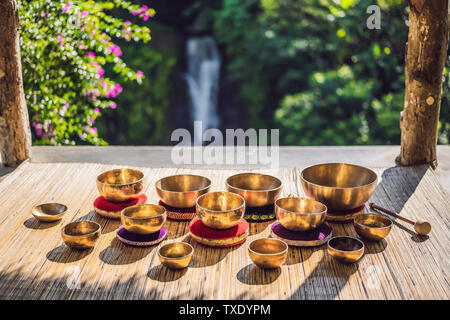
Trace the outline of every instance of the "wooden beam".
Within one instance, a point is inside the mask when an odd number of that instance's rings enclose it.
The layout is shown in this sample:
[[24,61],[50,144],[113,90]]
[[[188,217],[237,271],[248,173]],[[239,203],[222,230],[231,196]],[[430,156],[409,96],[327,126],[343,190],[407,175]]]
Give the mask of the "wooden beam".
[[0,3],[0,161],[11,166],[16,166],[29,157],[31,144],[31,137],[28,113],[24,93],[22,76],[21,59],[19,39],[19,24],[18,9],[15,0],[1,0]]
[[448,17],[448,0],[409,0],[409,29],[408,42],[406,47],[405,76],[405,90],[404,109],[400,117],[401,139],[401,152],[396,160],[402,165],[430,164],[434,169],[437,165],[436,150],[439,116],[442,93],[443,70],[447,54],[449,32]]

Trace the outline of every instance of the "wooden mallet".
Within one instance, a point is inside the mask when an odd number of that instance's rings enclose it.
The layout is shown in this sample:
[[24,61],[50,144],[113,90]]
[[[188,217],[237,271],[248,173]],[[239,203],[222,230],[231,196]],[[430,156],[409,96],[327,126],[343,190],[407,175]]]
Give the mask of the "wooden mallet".
[[369,207],[372,209],[376,209],[401,220],[413,225],[414,226],[414,230],[420,235],[427,235],[431,230],[431,226],[429,222],[422,220],[418,220],[414,222],[395,213],[391,211],[381,207],[373,203],[369,203]]

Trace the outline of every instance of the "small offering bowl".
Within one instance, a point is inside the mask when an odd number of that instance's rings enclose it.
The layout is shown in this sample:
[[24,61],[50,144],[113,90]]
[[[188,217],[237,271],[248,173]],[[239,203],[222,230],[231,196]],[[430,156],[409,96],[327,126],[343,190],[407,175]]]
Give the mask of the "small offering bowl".
[[251,259],[258,267],[263,268],[278,268],[286,260],[288,252],[288,245],[283,241],[278,239],[272,238],[261,238],[251,241],[248,247],[248,251]]
[[182,175],[175,175],[166,177],[159,180],[155,183],[156,190],[158,195],[164,203],[170,206],[178,208],[189,208],[196,205],[196,201],[199,196],[209,192],[211,181],[205,177],[197,175],[184,174]]
[[138,197],[141,193],[143,189],[143,185],[144,175],[141,171],[133,169],[115,169],[104,172],[97,177],[97,187],[99,192],[106,200],[114,202],[123,202],[132,200]]
[[353,263],[357,261],[361,258],[364,253],[364,246],[363,242],[355,238],[347,236],[339,236],[331,238],[328,242],[328,253],[334,258],[340,261],[349,263]]
[[81,221],[77,222],[73,222],[68,224],[61,229],[62,238],[66,245],[72,248],[77,249],[88,249],[94,247],[101,234],[101,227],[98,223],[90,221]]
[[245,200],[248,207],[259,207],[273,204],[280,194],[282,189],[282,183],[278,178],[268,175],[256,173],[241,173],[228,177],[226,181],[226,189],[231,192],[241,195]]
[[354,226],[357,233],[362,237],[368,240],[375,241],[381,240],[385,238],[389,233],[391,229],[392,225],[392,221],[388,218],[382,215],[378,214],[360,214],[354,217]]
[[185,242],[176,242],[174,243],[170,243],[162,246],[158,251],[158,255],[160,260],[162,264],[168,268],[173,269],[181,269],[186,268],[189,264],[191,260],[193,255],[194,249],[191,245]]
[[326,205],[329,210],[336,211],[350,210],[361,206],[370,198],[377,184],[377,174],[373,171],[364,167],[350,164],[340,163],[326,163],[311,166],[303,169],[300,176],[302,186],[307,196]]
[[136,205],[130,206],[122,210],[121,215],[121,222],[124,228],[128,231],[134,233],[143,235],[150,234],[154,233],[160,230],[166,221],[167,217],[167,213],[165,208],[161,206],[153,204],[142,204],[140,205]]
[[236,226],[243,217],[245,212],[246,203],[243,197],[237,194],[229,192],[209,192],[197,198],[196,211],[203,224],[208,227],[215,229],[227,229]]
[[67,206],[57,203],[44,203],[46,204],[41,204],[33,207],[32,211],[32,215],[37,219],[42,222],[53,222],[61,219],[63,215],[67,212]]
[[306,231],[314,229],[320,225],[325,221],[327,211],[327,207],[323,204],[317,201],[310,199],[295,197],[288,197],[286,198],[281,198],[275,201],[275,214],[277,219],[284,228],[293,231]]

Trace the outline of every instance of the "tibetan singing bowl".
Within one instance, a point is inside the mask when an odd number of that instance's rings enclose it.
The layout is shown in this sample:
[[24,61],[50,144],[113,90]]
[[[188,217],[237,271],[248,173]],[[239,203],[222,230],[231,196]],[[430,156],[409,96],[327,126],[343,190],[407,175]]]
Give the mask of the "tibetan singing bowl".
[[328,242],[328,253],[334,258],[340,261],[349,263],[353,263],[357,261],[361,258],[364,253],[364,246],[363,242],[355,238],[347,236],[339,236],[331,238]]
[[237,194],[229,192],[209,192],[197,198],[196,211],[203,224],[210,228],[219,229],[227,229],[236,226],[243,217],[245,212],[245,201],[243,197]]
[[101,231],[101,227],[98,223],[90,221],[81,221],[77,222],[73,222],[68,224],[61,229],[62,238],[66,245],[72,248],[77,249],[88,249],[94,247],[97,241],[100,237]]
[[121,215],[121,222],[124,228],[128,231],[134,233],[143,235],[155,233],[161,229],[166,221],[167,217],[167,213],[165,208],[161,206],[153,204],[142,204],[130,206],[122,210]]
[[278,239],[270,238],[263,238],[254,240],[249,244],[248,249],[249,254],[251,259],[258,267],[265,268],[278,268],[286,260],[288,252],[288,245],[283,241]]
[[360,166],[342,163],[328,163],[315,165],[305,168],[301,173],[301,180],[302,186],[307,196],[326,205],[329,210],[334,211],[350,210],[358,207],[364,204],[371,196],[377,184],[377,176],[375,172],[367,168]]
[[275,201],[275,214],[277,219],[284,228],[293,231],[306,231],[314,229],[320,225],[325,221],[327,211],[327,207],[323,204],[317,201],[310,199],[294,197],[288,197],[286,198],[281,198]]
[[138,197],[141,193],[143,189],[143,185],[144,175],[141,171],[133,169],[115,169],[113,170],[107,171],[101,174],[97,178],[97,187],[99,192],[106,200],[114,202],[122,202],[129,201]]
[[160,260],[162,264],[168,268],[173,269],[181,269],[186,268],[189,264],[191,260],[193,255],[194,249],[191,245],[185,242],[176,242],[174,243],[170,243],[162,246],[158,251],[158,255]]
[[278,178],[268,175],[256,173],[241,173],[228,177],[226,181],[226,189],[231,192],[241,195],[245,200],[248,207],[259,207],[273,204],[280,194],[282,189],[282,183]]
[[45,222],[51,222],[56,221],[61,219],[63,215],[67,212],[67,206],[57,203],[44,203],[46,204],[41,204],[34,207],[33,207],[32,211],[32,215],[37,219],[40,221]]
[[212,182],[207,178],[202,176],[186,174],[181,175],[175,175],[166,177],[159,180],[155,184],[158,195],[164,203],[170,206],[178,208],[189,208],[195,206],[197,198],[209,191]]
[[354,217],[354,227],[357,233],[362,237],[368,240],[376,241],[381,240],[386,237],[389,233],[391,229],[392,225],[392,221],[388,218],[382,215],[378,214],[360,214]]

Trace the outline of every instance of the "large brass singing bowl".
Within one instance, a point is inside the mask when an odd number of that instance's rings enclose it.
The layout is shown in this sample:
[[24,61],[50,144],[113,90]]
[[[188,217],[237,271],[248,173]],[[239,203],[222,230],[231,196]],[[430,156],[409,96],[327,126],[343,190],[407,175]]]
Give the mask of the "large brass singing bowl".
[[247,206],[252,207],[259,207],[273,204],[280,194],[282,189],[282,183],[278,178],[268,175],[256,173],[241,173],[228,177],[226,181],[226,189],[231,192],[236,193],[244,197]]
[[354,227],[357,233],[362,237],[368,240],[375,241],[381,240],[385,238],[389,233],[391,229],[392,225],[392,221],[388,218],[382,215],[378,214],[366,214],[362,213],[354,217]]
[[336,211],[355,209],[365,203],[371,196],[377,184],[377,176],[375,172],[365,167],[350,164],[340,163],[329,163],[315,165],[305,168],[301,173],[301,184],[307,196],[326,205],[329,210]]
[[263,238],[254,240],[249,244],[248,249],[249,255],[252,261],[258,266],[262,268],[278,268],[286,260],[288,252],[288,245],[283,241],[278,239],[270,238]]
[[191,260],[193,255],[194,249],[191,245],[185,242],[176,242],[174,243],[170,243],[162,246],[158,251],[158,255],[160,260],[162,264],[168,268],[173,269],[181,269],[186,268],[189,264]]
[[157,181],[155,185],[158,195],[164,203],[170,206],[180,208],[188,208],[196,205],[196,201],[199,196],[209,192],[211,181],[205,177],[197,175],[184,174],[182,175],[174,175],[163,178]]
[[227,229],[236,226],[243,217],[245,212],[246,203],[243,197],[237,194],[229,192],[209,192],[197,198],[196,211],[197,214],[203,223],[208,227],[216,229]]
[[361,241],[355,238],[347,236],[338,236],[330,239],[328,242],[327,248],[328,252],[333,258],[342,262],[351,263],[357,262],[364,254],[364,243]]
[[294,231],[306,231],[314,229],[320,225],[325,221],[327,211],[327,207],[323,204],[317,201],[311,199],[294,197],[289,197],[287,198],[281,198],[275,201],[275,214],[277,219],[284,228]]
[[97,187],[99,192],[106,200],[114,202],[120,202],[129,201],[138,197],[141,193],[143,189],[143,185],[144,175],[141,171],[133,169],[115,169],[104,172],[97,177]]
[[90,221],[81,221],[79,222],[74,222],[70,223],[63,227],[61,231],[62,238],[66,245],[72,248],[77,249],[88,249],[94,247],[97,241],[100,237],[101,231],[101,227],[98,223]]
[[152,204],[143,204],[139,205],[134,205],[126,208],[122,210],[121,215],[121,222],[124,228],[128,231],[133,233],[145,235],[154,233],[160,230],[166,221],[167,217],[167,213],[165,208],[161,206]]

